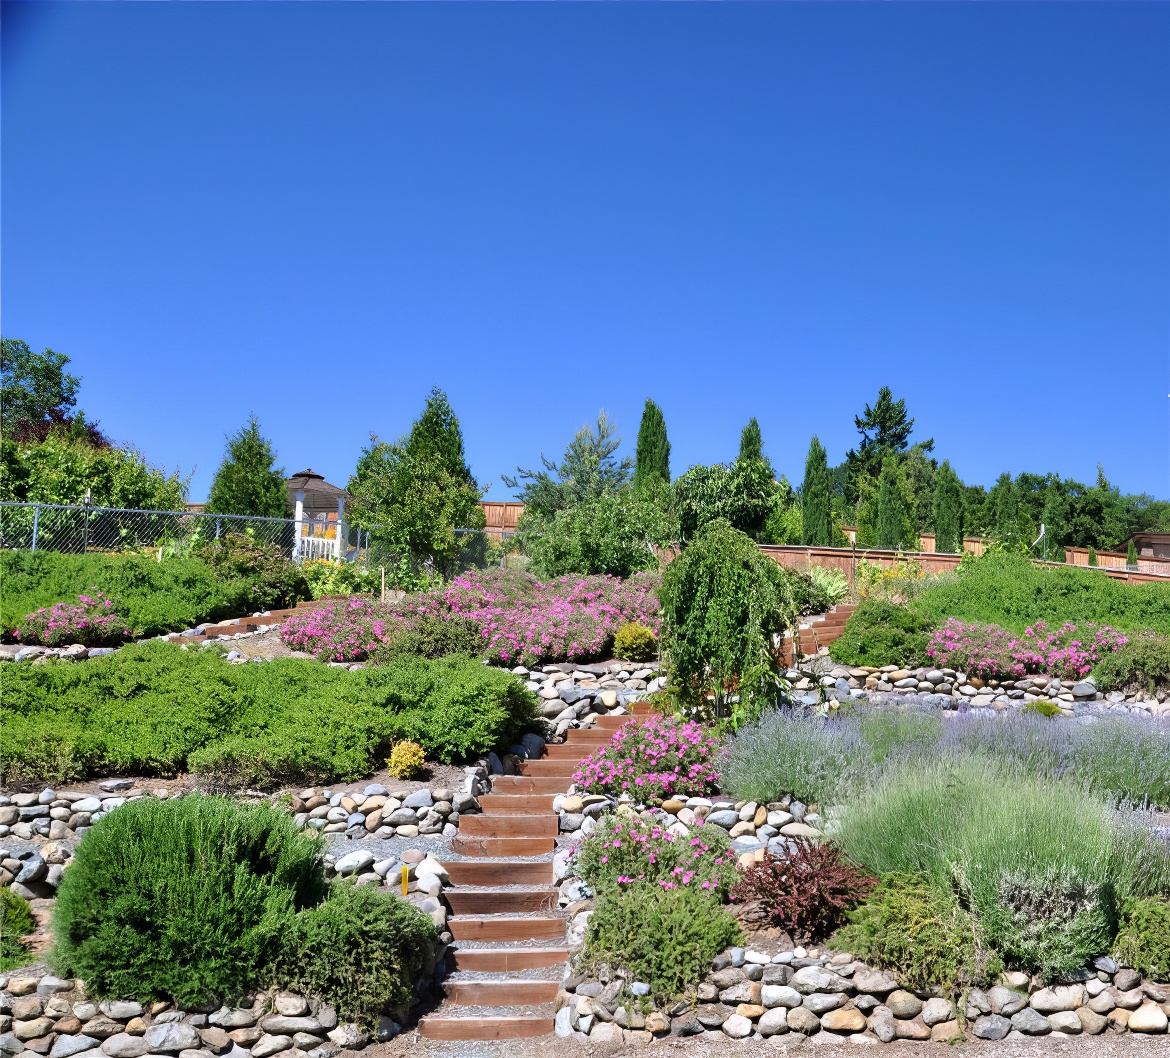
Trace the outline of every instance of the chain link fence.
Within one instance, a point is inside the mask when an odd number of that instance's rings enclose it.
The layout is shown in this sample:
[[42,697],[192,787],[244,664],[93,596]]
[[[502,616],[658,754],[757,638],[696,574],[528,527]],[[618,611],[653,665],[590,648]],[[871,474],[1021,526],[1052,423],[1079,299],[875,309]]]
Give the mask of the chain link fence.
[[163,548],[180,554],[230,534],[244,534],[261,543],[277,546],[292,559],[329,559],[335,561],[369,561],[370,532],[334,520],[275,518],[189,512],[166,512],[109,507],[10,502],[0,502],[0,548],[4,549],[83,554],[94,552],[129,552]]

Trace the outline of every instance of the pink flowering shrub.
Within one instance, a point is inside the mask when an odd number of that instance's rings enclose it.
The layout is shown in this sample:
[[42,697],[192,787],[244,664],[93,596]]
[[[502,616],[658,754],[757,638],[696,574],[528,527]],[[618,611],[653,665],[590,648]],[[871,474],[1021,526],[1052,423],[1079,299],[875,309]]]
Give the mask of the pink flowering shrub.
[[1026,628],[1023,635],[1019,636],[997,625],[968,624],[951,617],[931,636],[926,653],[934,663],[983,678],[1018,678],[1028,674],[1043,673],[1067,679],[1077,679],[1085,676],[1099,659],[1125,645],[1129,638],[1111,627],[1086,624],[1079,627],[1069,622],[1051,631],[1043,620]]
[[619,795],[627,792],[635,801],[645,802],[679,796],[701,796],[715,791],[719,774],[714,765],[720,744],[707,735],[699,723],[660,716],[651,716],[630,721],[617,730],[607,744],[582,761],[579,770],[573,774],[573,782],[585,792]]
[[323,661],[355,661],[364,659],[379,644],[387,641],[398,627],[398,623],[388,610],[369,596],[353,596],[292,616],[285,621],[281,630],[281,639],[291,648],[307,651]]
[[22,643],[52,646],[60,646],[78,643],[88,646],[115,646],[125,642],[131,635],[127,621],[114,612],[113,602],[94,588],[90,588],[88,594],[79,594],[77,605],[58,603],[46,608],[41,608],[27,615],[16,630],[16,636]]
[[723,899],[737,878],[736,857],[730,846],[727,833],[714,825],[699,827],[687,835],[672,834],[664,825],[638,817],[608,816],[600,823],[596,831],[584,840],[575,854],[577,871],[595,892],[624,888],[648,882],[666,890],[687,887],[703,890]]

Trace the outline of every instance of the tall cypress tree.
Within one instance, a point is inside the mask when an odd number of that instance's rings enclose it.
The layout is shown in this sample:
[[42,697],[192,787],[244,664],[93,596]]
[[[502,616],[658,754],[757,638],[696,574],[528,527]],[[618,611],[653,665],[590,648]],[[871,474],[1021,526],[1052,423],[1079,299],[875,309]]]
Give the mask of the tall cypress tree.
[[961,550],[963,531],[963,517],[961,484],[949,461],[944,460],[935,477],[935,488],[933,504],[933,517],[935,533],[935,551],[942,553],[956,553]]
[[802,543],[811,546],[830,546],[833,540],[831,506],[831,479],[827,464],[827,455],[817,436],[813,435],[807,455],[804,478],[801,491]]
[[988,497],[991,516],[991,535],[1000,542],[1009,545],[1015,543],[1019,536],[1019,495],[1011,475],[1005,472],[997,480]]
[[671,481],[669,464],[670,448],[664,417],[661,408],[650,399],[646,399],[637,439],[633,485],[636,490],[656,480],[668,485]]
[[473,485],[477,484],[466,460],[460,424],[444,391],[435,386],[428,396],[423,412],[413,425],[405,444],[406,451],[416,457],[433,458],[450,473],[462,481]]
[[757,420],[754,416],[741,432],[740,448],[738,458],[742,460],[763,460],[763,445],[761,431]]
[[1128,541],[1126,562],[1128,567],[1136,568],[1138,563],[1138,555],[1133,539]]
[[246,426],[228,439],[225,457],[213,480],[205,509],[211,513],[247,515],[263,517],[287,517],[290,512],[284,468],[274,468],[275,455],[269,440],[261,436],[257,418],[253,415]]
[[906,519],[904,502],[898,479],[898,471],[896,459],[889,455],[883,460],[878,487],[878,502],[876,532],[878,548],[898,549],[902,548]]

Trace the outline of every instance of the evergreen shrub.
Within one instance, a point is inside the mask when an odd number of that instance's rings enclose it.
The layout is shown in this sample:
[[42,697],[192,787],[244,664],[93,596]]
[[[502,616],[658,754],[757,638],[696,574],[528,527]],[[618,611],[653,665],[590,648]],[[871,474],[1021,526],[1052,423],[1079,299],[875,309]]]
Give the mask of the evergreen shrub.
[[33,932],[36,927],[36,923],[27,900],[3,886],[0,890],[0,972],[23,966],[32,960],[30,954],[21,942],[21,938]]
[[1170,688],[1170,635],[1161,635],[1151,632],[1135,634],[1124,646],[1098,660],[1093,670],[1093,678],[1101,691],[1120,690],[1143,690],[1152,692],[1159,688]]
[[864,600],[849,618],[841,636],[832,644],[831,651],[834,660],[848,666],[881,666],[894,664],[909,668],[926,663],[929,634],[935,622],[912,609],[877,600]]
[[1170,980],[1170,901],[1159,897],[1128,902],[1123,911],[1113,950],[1114,956],[1124,965],[1136,969],[1146,977],[1161,981]]
[[627,622],[616,631],[614,642],[614,653],[617,658],[634,662],[645,662],[655,659],[658,647],[657,638],[652,630],[635,622]]

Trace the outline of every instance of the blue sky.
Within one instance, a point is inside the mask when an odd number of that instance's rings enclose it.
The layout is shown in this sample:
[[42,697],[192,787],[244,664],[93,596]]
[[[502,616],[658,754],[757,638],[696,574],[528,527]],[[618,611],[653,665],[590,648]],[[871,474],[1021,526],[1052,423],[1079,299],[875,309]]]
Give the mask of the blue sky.
[[631,450],[646,396],[665,408],[675,470],[734,457],[742,424],[755,414],[776,467],[799,478],[810,435],[817,431],[835,462],[856,439],[852,416],[887,383],[965,480],[990,484],[1001,471],[1053,471],[1091,481],[1098,461],[1124,490],[1170,494],[1170,4],[741,5],[53,4],[3,5],[2,321],[4,334],[67,353],[83,378],[81,405],[114,437],[135,442],[155,464],[192,471],[191,499],[203,499],[228,434],[255,411],[289,472],[309,465],[343,485],[372,429],[387,438],[407,430],[432,384],[446,388],[461,419],[472,468],[503,499],[500,474],[560,452],[575,429],[605,407]]

